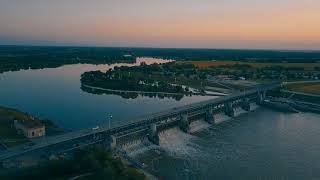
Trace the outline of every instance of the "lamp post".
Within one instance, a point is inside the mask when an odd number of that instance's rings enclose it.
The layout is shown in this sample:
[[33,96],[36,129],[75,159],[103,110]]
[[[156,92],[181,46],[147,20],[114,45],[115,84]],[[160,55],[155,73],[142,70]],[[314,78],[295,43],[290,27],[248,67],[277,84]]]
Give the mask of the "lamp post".
[[109,115],[108,120],[108,125],[109,129],[110,129],[112,117],[112,115]]

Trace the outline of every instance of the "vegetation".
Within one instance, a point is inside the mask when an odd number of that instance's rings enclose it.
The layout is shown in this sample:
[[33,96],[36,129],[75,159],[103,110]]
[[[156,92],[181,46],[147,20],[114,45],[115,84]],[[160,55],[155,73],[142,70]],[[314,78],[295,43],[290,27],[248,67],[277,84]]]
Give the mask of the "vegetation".
[[40,119],[36,119],[31,115],[27,113],[19,111],[19,110],[11,108],[3,107],[0,106],[0,115],[9,117],[13,119],[20,120],[38,120]]
[[87,72],[81,75],[81,81],[84,86],[85,85],[107,89],[114,90],[132,91],[151,92],[161,92],[177,94],[191,94],[191,93],[188,87],[183,88],[182,85],[190,85],[188,84],[183,84],[188,81],[179,81],[183,79],[181,78],[177,82],[177,77],[184,71],[187,78],[189,70],[189,74],[193,74],[195,70],[194,66],[190,64],[183,64],[169,63],[161,65],[156,64],[150,65],[142,64],[141,66],[127,67],[117,67],[104,73],[100,71]]
[[18,134],[16,130],[13,126],[15,120],[37,121],[38,121],[45,125],[46,129],[46,136],[56,135],[61,134],[66,132],[66,130],[60,128],[55,125],[52,121],[48,120],[41,120],[27,113],[19,111],[19,110],[11,108],[3,107],[0,106],[0,141],[1,143],[1,139],[3,144],[8,147],[13,147],[30,141],[22,135]]
[[34,120],[31,115],[28,114],[14,109],[2,107],[0,105],[0,139],[2,144],[10,148],[24,143],[28,142],[28,139],[22,135],[17,134],[16,130],[13,126],[13,121],[14,119],[21,120]]
[[289,92],[277,91],[269,91],[267,95],[269,96],[285,98],[290,98],[288,99],[294,100],[306,102],[317,104],[320,104],[320,97],[311,96],[302,94],[294,94],[293,96],[293,94]]
[[193,61],[192,64],[194,64],[196,67],[204,69],[206,68],[223,67],[232,67],[232,65],[234,65],[240,67],[249,67],[261,69],[266,68],[277,67],[289,70],[319,70],[320,63],[319,62],[311,63],[278,63],[280,62],[274,63],[270,63],[252,62],[248,62],[230,61]]
[[145,175],[137,169],[128,166],[123,163],[119,157],[114,157],[111,152],[107,150],[102,146],[97,146],[90,150],[80,150],[74,153],[74,157],[70,160],[65,159],[51,160],[46,164],[39,166],[20,170],[17,172],[9,172],[1,177],[0,175],[0,179],[4,180],[9,179],[25,180],[32,179],[49,179],[53,180],[62,179],[68,179],[80,175],[87,174],[89,175],[80,179],[98,179],[123,180],[141,180],[145,179]]
[[264,62],[273,63],[281,61],[292,63],[310,63],[319,62],[320,58],[320,52],[315,51],[311,52],[295,51],[270,51],[248,50],[224,50],[202,49],[168,49],[146,48],[110,48],[88,47],[47,47],[25,46],[0,46],[0,73],[8,71],[16,71],[22,69],[30,69],[53,68],[68,64],[86,63],[91,64],[107,64],[124,61],[127,62],[134,62],[137,57],[151,57],[176,60],[179,61],[192,61],[215,60],[221,60],[226,61],[231,59],[235,61],[256,62]]
[[283,80],[287,81],[298,80],[313,80],[320,79],[320,72],[317,67],[320,63],[263,63],[247,62],[225,61],[203,61],[199,62],[192,62],[192,64],[213,76],[220,75],[225,75],[232,79],[236,79],[240,77],[244,77],[246,79],[258,81],[269,80]]
[[320,82],[316,82],[318,83],[296,83],[287,85],[287,89],[292,91],[305,93],[312,94],[320,95]]
[[0,73],[8,71],[17,71],[23,69],[32,69],[53,68],[68,64],[88,63],[89,64],[108,64],[116,62],[135,62],[136,58],[133,56],[125,56],[127,51],[121,49],[113,48],[85,48],[77,47],[79,48],[71,47],[34,47],[12,46],[0,46]]

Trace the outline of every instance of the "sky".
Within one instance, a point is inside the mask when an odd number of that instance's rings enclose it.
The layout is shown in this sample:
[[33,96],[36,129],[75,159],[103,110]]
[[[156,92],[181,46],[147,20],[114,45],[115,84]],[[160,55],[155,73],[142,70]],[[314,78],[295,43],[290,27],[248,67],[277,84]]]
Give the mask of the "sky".
[[73,45],[80,46],[145,47],[200,48],[224,48],[247,49],[289,49],[320,50],[320,0],[315,0],[0,0],[0,44],[31,45]]

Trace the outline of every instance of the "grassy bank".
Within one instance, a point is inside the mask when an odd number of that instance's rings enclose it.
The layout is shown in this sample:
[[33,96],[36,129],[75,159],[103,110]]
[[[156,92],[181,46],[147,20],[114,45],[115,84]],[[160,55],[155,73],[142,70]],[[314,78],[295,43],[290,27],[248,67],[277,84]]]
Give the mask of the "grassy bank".
[[4,107],[0,106],[0,137],[1,143],[5,146],[9,148],[28,142],[29,140],[25,137],[23,135],[17,134],[17,132],[13,126],[13,121],[14,119],[21,120],[33,120],[32,116],[28,114],[15,109],[9,108]]
[[288,86],[286,87],[288,90],[298,92],[311,94],[320,95],[320,82],[316,82],[318,83],[298,83],[286,85]]
[[1,143],[10,148],[24,143],[28,142],[28,139],[22,135],[17,134],[16,130],[13,126],[13,122],[15,119],[18,120],[28,120],[32,121],[37,120],[38,122],[38,119],[33,119],[33,118],[30,114],[22,112],[18,110],[10,108],[0,106],[0,137]]
[[248,65],[254,68],[259,68],[257,69],[270,67],[274,66],[286,68],[300,68],[306,70],[315,70],[320,67],[320,63],[263,63],[251,62],[231,61],[191,61],[192,64],[199,68],[203,69],[211,67],[217,67],[222,66],[239,64],[244,65]]

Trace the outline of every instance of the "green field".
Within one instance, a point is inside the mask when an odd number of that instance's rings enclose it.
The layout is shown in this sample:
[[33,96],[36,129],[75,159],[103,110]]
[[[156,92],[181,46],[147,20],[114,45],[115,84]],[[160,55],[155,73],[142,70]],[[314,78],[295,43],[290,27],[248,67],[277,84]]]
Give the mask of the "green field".
[[231,61],[191,61],[192,64],[201,69],[203,69],[228,65],[236,65],[234,64],[248,65],[254,68],[260,69],[263,68],[275,66],[286,68],[300,68],[306,70],[306,71],[311,70],[317,70],[314,68],[318,68],[320,67],[320,63],[263,63],[251,62]]
[[287,85],[287,89],[291,91],[306,93],[311,94],[320,95],[320,82],[315,82],[317,83],[298,83]]
[[8,147],[12,147],[28,142],[28,139],[22,135],[17,134],[16,130],[13,126],[13,120],[15,119],[20,120],[24,119],[27,120],[32,120],[32,116],[26,113],[24,113],[14,109],[2,107],[0,107],[0,139],[3,144]]

